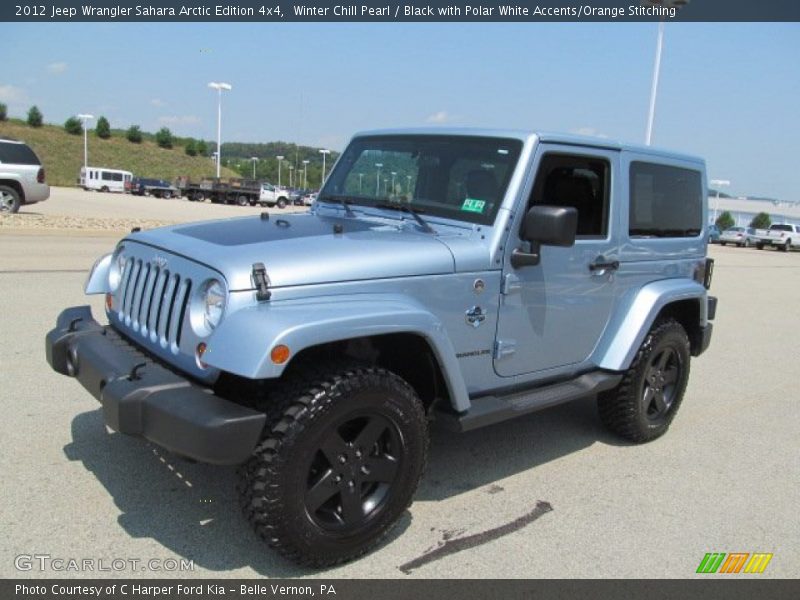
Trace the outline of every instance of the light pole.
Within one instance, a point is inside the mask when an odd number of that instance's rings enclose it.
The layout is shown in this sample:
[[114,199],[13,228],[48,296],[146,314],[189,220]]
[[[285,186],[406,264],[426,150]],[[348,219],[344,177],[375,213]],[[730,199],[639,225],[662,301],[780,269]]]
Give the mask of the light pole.
[[275,156],[278,162],[278,187],[280,190],[281,184],[281,163],[284,159],[284,156],[280,155],[279,156]]
[[[88,166],[88,149],[87,132],[88,134],[87,125],[86,121],[96,118],[90,114],[78,114],[77,118],[81,120],[83,125],[84,135],[84,171]],[[88,174],[85,176],[88,177]]]
[[327,149],[322,149],[318,151],[323,155],[323,167],[320,188],[321,188],[324,183],[326,174],[326,155],[330,154],[331,151]]
[[256,165],[259,159],[257,158],[259,157],[251,157],[251,159],[249,160],[253,161],[253,178],[255,181],[256,177]]
[[391,189],[390,196],[393,196],[395,193],[395,178],[397,173],[393,171],[391,174],[392,178],[391,179]]
[[406,175],[407,183],[407,190],[406,192],[409,197],[409,201],[411,198],[410,186],[411,178],[412,178],[410,175]]
[[379,197],[380,181],[380,172],[383,165],[382,163],[375,163],[376,169],[377,167],[376,184],[376,197]]
[[310,161],[308,160],[303,160],[302,163],[304,165],[303,170],[303,190],[307,189],[307,165],[308,165]]
[[[664,19],[662,16],[659,21],[655,60],[652,81],[645,140],[645,144],[649,146],[651,144],[656,102],[657,91],[659,79],[664,32]],[[643,0],[642,4],[666,9],[673,8],[677,10],[689,3],[690,0]]]
[[217,140],[217,156],[216,177],[220,178],[221,156],[221,105],[222,91],[225,90],[229,91],[233,88],[230,84],[222,82],[210,82],[207,87],[218,90],[218,117]]
[[292,188],[294,187],[293,174],[294,166],[290,164],[288,166],[290,179],[290,183],[289,187]]
[[713,218],[716,224],[717,217],[720,194],[718,187],[723,186],[730,186],[730,180],[713,179],[709,182],[713,185],[718,189],[715,189],[716,194]]
[[363,194],[362,193],[362,187],[363,173],[359,173],[358,175],[359,179],[359,195]]

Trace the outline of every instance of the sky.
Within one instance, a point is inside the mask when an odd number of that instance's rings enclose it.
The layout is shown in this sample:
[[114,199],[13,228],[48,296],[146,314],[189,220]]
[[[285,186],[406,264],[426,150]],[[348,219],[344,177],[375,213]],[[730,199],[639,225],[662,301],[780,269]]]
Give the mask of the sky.
[[[256,142],[284,141],[342,150],[353,133],[372,128],[420,126],[494,127],[579,133],[637,143],[644,141],[657,35],[657,23],[282,23],[278,24],[210,23],[1,23],[4,59],[0,60],[0,102],[7,103],[10,116],[24,117],[30,105],[38,104],[47,122],[62,123],[72,114],[106,115],[115,129],[137,124],[149,132],[166,125],[174,134],[216,140],[217,92],[206,86],[211,81],[226,81],[234,87],[223,95],[223,141]],[[709,179],[730,180],[726,193],[800,201],[800,117],[800,23],[666,23],[652,144],[705,157]]]

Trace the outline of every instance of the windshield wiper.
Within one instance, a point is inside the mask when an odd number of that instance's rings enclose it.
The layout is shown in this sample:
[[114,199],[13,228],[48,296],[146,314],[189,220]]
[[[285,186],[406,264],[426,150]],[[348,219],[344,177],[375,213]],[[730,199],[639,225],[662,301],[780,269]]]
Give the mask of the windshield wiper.
[[345,195],[325,195],[327,196],[317,198],[317,202],[326,202],[330,203],[341,204],[344,208],[347,215],[351,217],[355,216],[355,214],[350,207],[350,204],[353,204],[354,197]]
[[423,209],[414,209],[404,204],[386,203],[380,203],[375,205],[376,208],[395,210],[408,213],[413,216],[413,217],[423,230],[428,233],[437,233],[419,214]]

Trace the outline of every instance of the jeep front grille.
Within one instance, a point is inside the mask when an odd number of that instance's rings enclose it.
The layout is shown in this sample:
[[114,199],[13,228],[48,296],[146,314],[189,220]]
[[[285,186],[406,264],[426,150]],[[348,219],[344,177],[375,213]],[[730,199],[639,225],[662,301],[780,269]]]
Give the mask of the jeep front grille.
[[173,353],[177,352],[181,337],[182,326],[192,284],[191,280],[169,270],[160,268],[157,264],[137,258],[129,258],[125,265],[117,299],[117,309],[119,320],[126,328],[152,343],[158,343],[164,348],[169,347]]

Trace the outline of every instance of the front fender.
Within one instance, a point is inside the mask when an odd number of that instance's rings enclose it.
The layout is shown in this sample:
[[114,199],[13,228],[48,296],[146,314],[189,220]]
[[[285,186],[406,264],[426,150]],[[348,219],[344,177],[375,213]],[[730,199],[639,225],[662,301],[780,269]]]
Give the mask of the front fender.
[[113,255],[110,253],[99,258],[94,264],[90,271],[84,286],[84,291],[86,295],[99,294],[110,292],[108,281],[108,275]]
[[439,319],[413,300],[400,295],[354,294],[310,299],[270,302],[244,308],[226,316],[209,341],[203,360],[213,367],[251,379],[274,378],[280,377],[286,366],[273,363],[270,358],[271,349],[280,344],[287,346],[293,357],[307,348],[326,343],[362,337],[396,333],[410,333],[419,335],[427,341],[439,363],[455,409],[461,411],[469,408],[469,399],[451,341]]
[[700,307],[700,325],[705,325],[707,317],[706,289],[699,283],[684,279],[667,279],[648,284],[640,289],[628,307],[616,322],[615,326],[609,328],[608,335],[599,348],[597,365],[601,368],[616,371],[622,371],[629,368],[638,350],[661,310],[667,305],[677,301],[697,299]]

